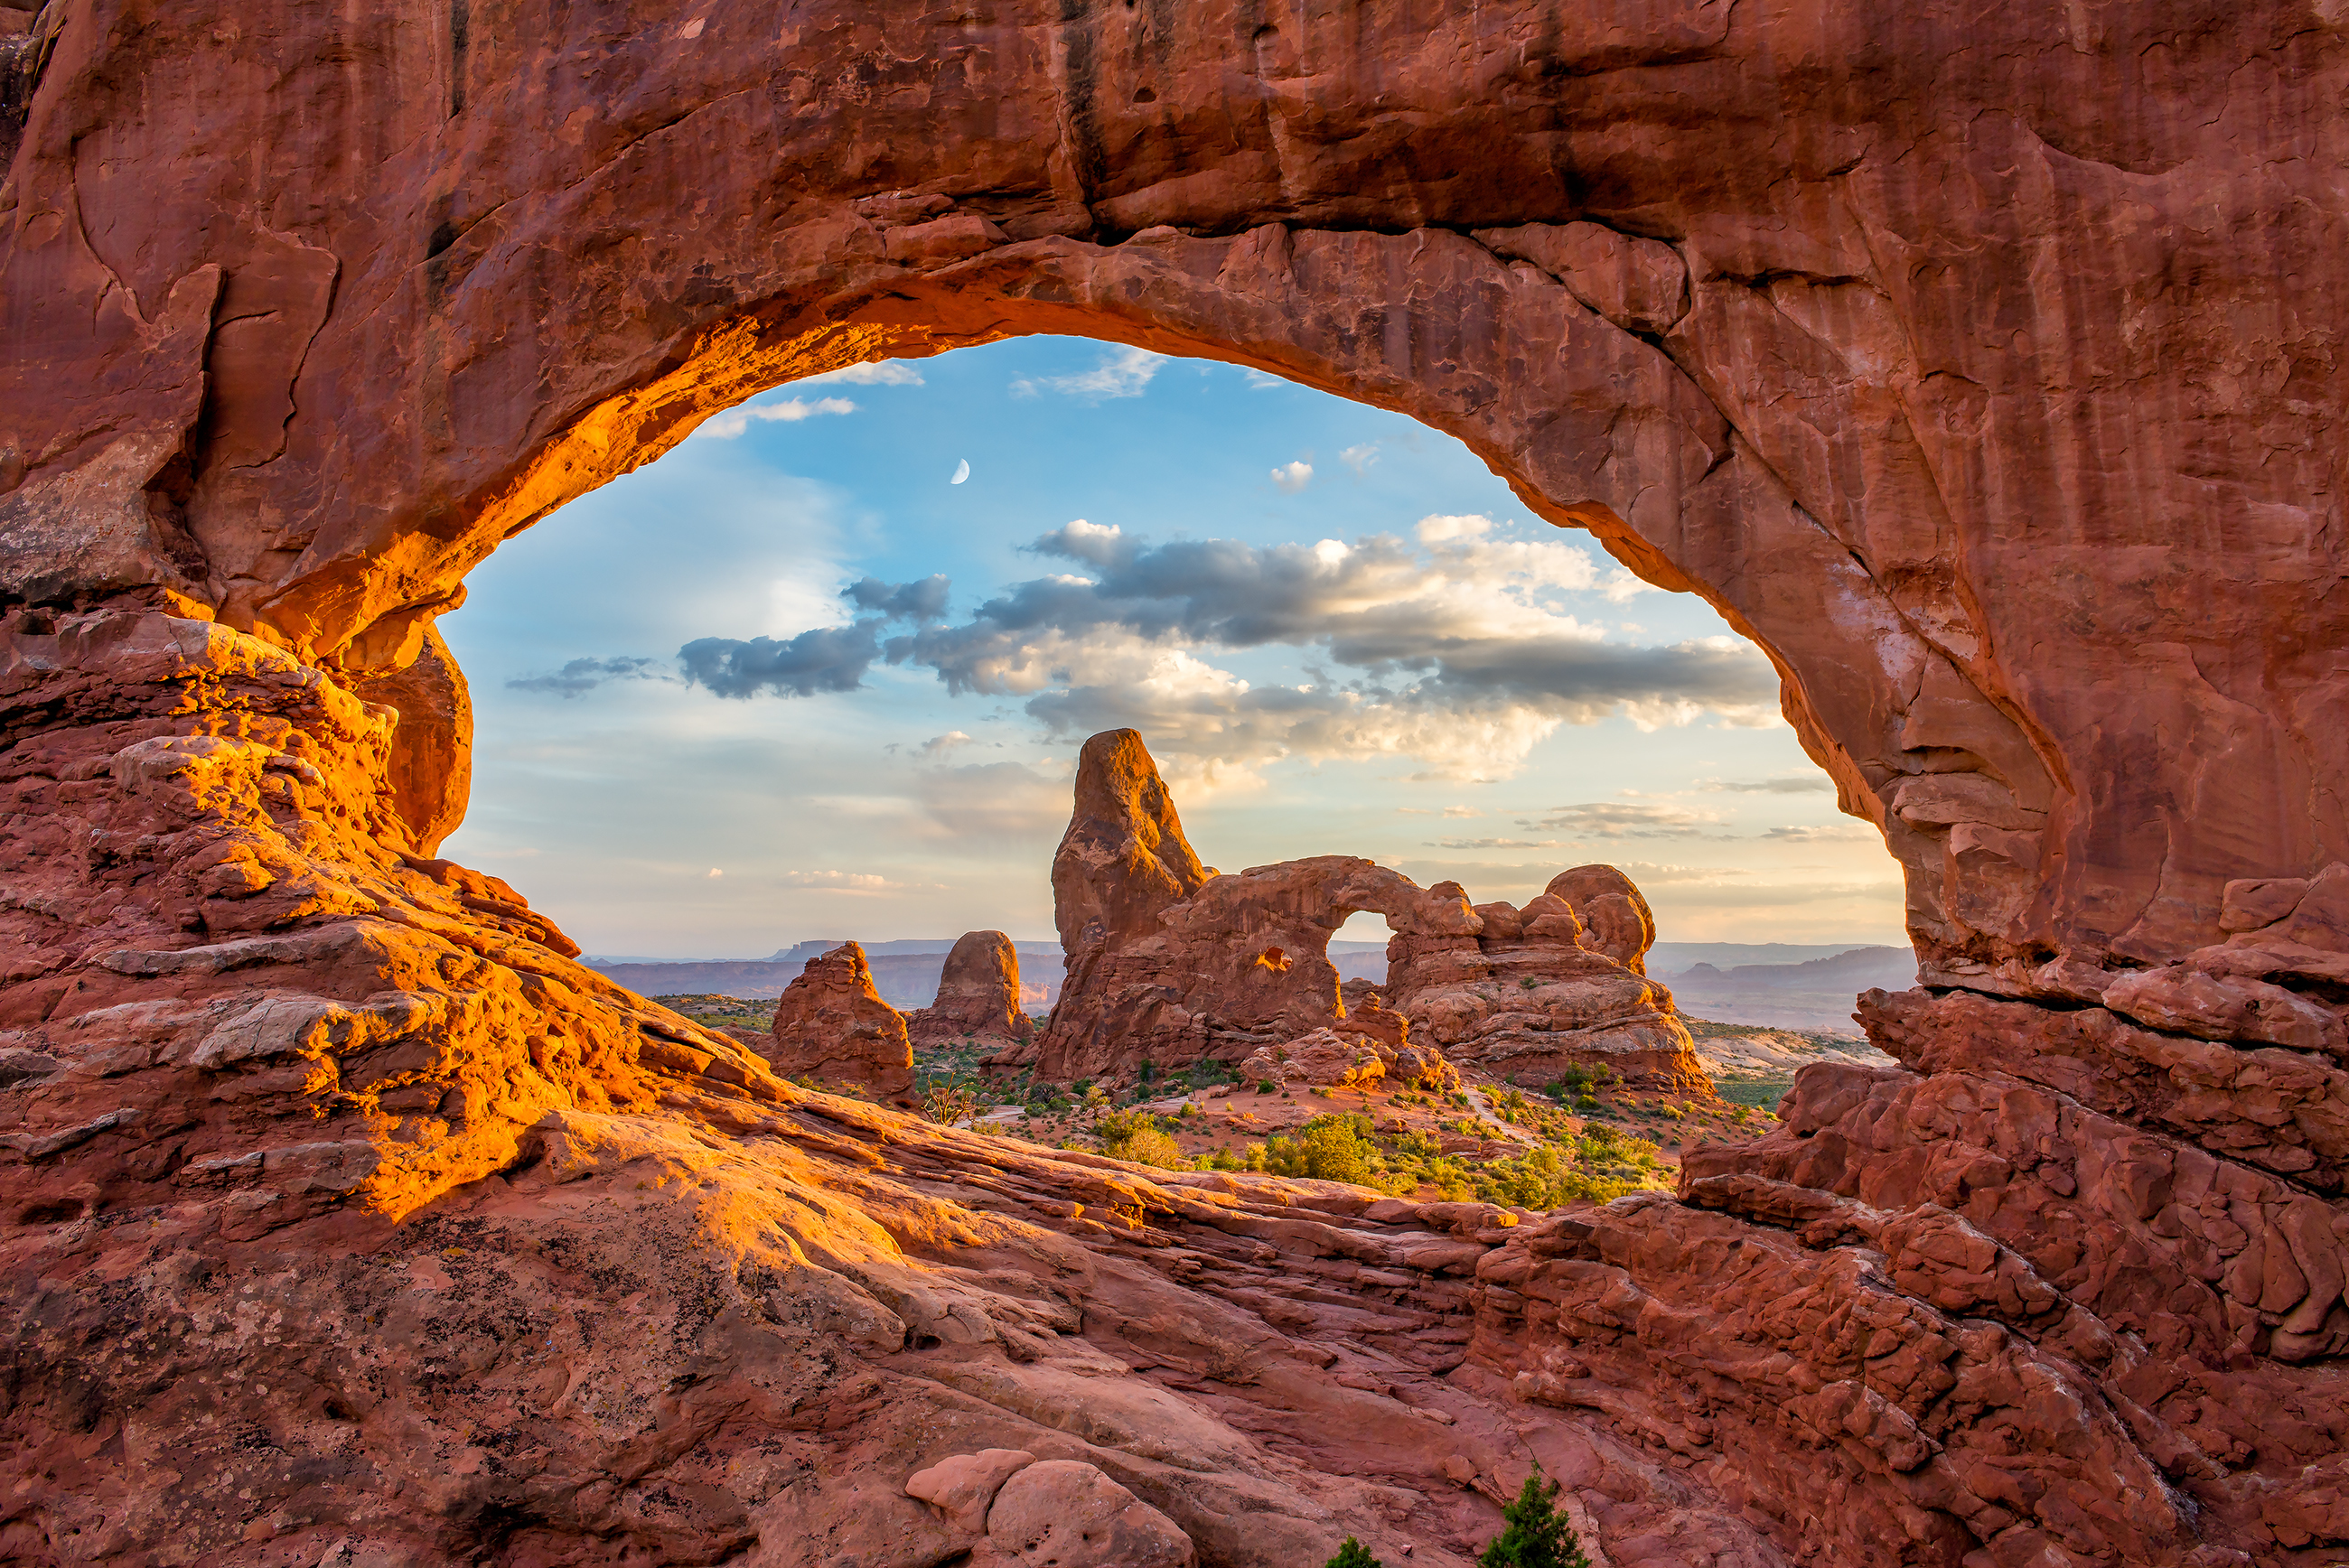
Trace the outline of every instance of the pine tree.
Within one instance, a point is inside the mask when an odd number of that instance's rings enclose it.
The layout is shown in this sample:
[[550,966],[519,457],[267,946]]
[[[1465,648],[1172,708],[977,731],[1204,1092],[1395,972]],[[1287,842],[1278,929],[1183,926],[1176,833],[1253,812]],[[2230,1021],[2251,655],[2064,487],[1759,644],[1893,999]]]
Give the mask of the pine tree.
[[1505,1529],[1480,1555],[1479,1568],[1590,1568],[1565,1517],[1555,1509],[1560,1483],[1546,1480],[1537,1467],[1527,1478],[1516,1500],[1504,1508]]
[[1349,1536],[1335,1555],[1329,1562],[1326,1568],[1382,1568],[1381,1563],[1355,1538]]

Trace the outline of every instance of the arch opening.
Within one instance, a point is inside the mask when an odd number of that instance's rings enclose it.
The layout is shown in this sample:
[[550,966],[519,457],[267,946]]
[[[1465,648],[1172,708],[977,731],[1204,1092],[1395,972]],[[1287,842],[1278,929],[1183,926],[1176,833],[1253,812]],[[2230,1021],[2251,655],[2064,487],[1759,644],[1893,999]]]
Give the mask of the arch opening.
[[[1733,943],[1757,919],[1826,953],[1898,937],[1898,910],[1868,902],[1876,833],[1833,812],[1834,793],[1775,717],[1775,676],[1698,602],[1654,593],[1573,533],[1538,523],[1473,454],[1416,422],[1255,372],[1082,339],[1035,339],[783,386],[713,417],[700,436],[511,543],[471,578],[471,606],[442,624],[477,680],[486,773],[481,802],[450,853],[528,875],[537,898],[603,958],[757,958],[813,934],[943,940],[967,925],[1049,941],[1048,867],[1077,741],[1103,727],[1141,729],[1226,864],[1351,852],[1520,903],[1577,860],[1616,859],[1657,885],[1671,937]],[[978,870],[961,846],[977,837],[1002,856]]]

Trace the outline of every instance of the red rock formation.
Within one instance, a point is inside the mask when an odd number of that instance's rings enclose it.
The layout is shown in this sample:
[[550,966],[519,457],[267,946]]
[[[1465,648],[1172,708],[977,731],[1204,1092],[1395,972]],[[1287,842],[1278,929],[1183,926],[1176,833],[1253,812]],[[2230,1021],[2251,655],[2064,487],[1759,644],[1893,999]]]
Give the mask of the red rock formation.
[[852,941],[809,961],[779,998],[765,1057],[777,1075],[792,1078],[810,1078],[823,1084],[859,1086],[884,1099],[906,1100],[913,1088],[912,1055],[905,1018],[878,995],[862,946]]
[[[2348,1550],[2336,1106],[2349,727],[2340,724],[2337,434],[2349,397],[2349,208],[2330,152],[2349,52],[2333,5],[1475,6],[1319,22],[1226,5],[1002,9],[955,23],[905,5],[472,9],[66,0],[0,13],[0,1304],[10,1349],[0,1556],[32,1562],[778,1559],[796,1565],[977,1552],[904,1478],[990,1445],[1092,1466],[1174,1522],[1213,1565],[1320,1561],[1350,1532],[1389,1562],[1465,1563],[1537,1458],[1613,1563],[2312,1565]],[[1406,413],[1464,438],[1544,519],[1586,528],[1651,583],[1702,592],[1775,660],[1789,721],[1903,864],[1927,987],[1868,1010],[1911,1072],[1806,1071],[1781,1132],[1689,1161],[1687,1191],[1541,1222],[1261,1178],[1172,1178],[947,1131],[783,1085],[748,1052],[609,986],[503,884],[427,859],[446,803],[398,769],[409,722],[357,695],[427,655],[424,629],[496,542],[678,440],[710,412],[793,376],[1040,330],[1228,358]]]
[[926,1047],[968,1040],[995,1047],[1025,1044],[1036,1031],[1033,1021],[1021,1007],[1019,958],[1015,944],[1001,932],[969,932],[958,939],[946,960],[937,993],[931,1006],[905,1014],[905,1027],[912,1043]]
[[[1076,812],[1053,870],[1070,976],[1039,1049],[1036,1072],[1048,1079],[1127,1078],[1145,1060],[1165,1068],[1207,1058],[1233,1062],[1322,1029],[1402,1040],[1397,1026],[1409,1017],[1439,1054],[1536,1084],[1553,1081],[1571,1067],[1604,1065],[1627,1082],[1703,1093],[1711,1087],[1665,988],[1644,978],[1640,959],[1653,940],[1653,922],[1636,887],[1615,868],[1591,865],[1563,872],[1522,913],[1503,903],[1471,908],[1456,882],[1427,889],[1360,857],[1323,856],[1200,878],[1185,895],[1130,823],[1148,823],[1149,841],[1180,843],[1179,862],[1195,866],[1166,788],[1133,731],[1095,736],[1080,757]],[[1354,912],[1378,910],[1392,927],[1387,986],[1396,1012],[1351,1019],[1326,951],[1330,936]],[[1569,891],[1590,904],[1604,949],[1588,946]]]
[[[1603,1067],[1623,1082],[1677,1092],[1711,1093],[1711,1082],[1665,987],[1645,977],[1643,958],[1654,937],[1653,919],[1636,886],[1616,868],[1593,864],[1561,872],[1521,911],[1503,902],[1475,905],[1474,930],[1402,933],[1391,939],[1386,990],[1427,1041],[1450,1057],[1528,1085],[1547,1085],[1575,1068]],[[1465,900],[1459,884],[1445,882],[1428,891],[1431,897]]]

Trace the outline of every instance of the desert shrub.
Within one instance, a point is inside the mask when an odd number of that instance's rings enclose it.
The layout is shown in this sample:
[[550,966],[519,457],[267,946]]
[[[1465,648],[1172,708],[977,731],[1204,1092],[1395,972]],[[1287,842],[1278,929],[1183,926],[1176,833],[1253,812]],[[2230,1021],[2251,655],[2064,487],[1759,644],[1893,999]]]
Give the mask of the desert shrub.
[[1566,1518],[1555,1508],[1560,1483],[1546,1480],[1537,1467],[1527,1478],[1516,1500],[1504,1508],[1505,1529],[1478,1558],[1479,1568],[1590,1568]]
[[1102,1143],[1102,1152],[1111,1157],[1167,1169],[1184,1169],[1188,1163],[1174,1140],[1157,1128],[1154,1118],[1146,1112],[1113,1111],[1100,1117],[1093,1129]]
[[1349,1536],[1333,1557],[1326,1563],[1326,1568],[1382,1568],[1382,1564],[1356,1538]]
[[1294,1138],[1275,1138],[1263,1146],[1264,1169],[1277,1174],[1349,1182],[1390,1191],[1407,1191],[1417,1185],[1414,1177],[1388,1172],[1384,1159],[1372,1138],[1370,1119],[1360,1115],[1323,1114],[1309,1120]]
[[978,1108],[978,1097],[970,1088],[947,1080],[938,1080],[931,1083],[924,1091],[922,1106],[925,1116],[936,1124],[950,1125],[975,1113]]
[[1257,1084],[1257,1093],[1261,1094],[1271,1094],[1277,1092],[1278,1086],[1273,1079],[1262,1079]]

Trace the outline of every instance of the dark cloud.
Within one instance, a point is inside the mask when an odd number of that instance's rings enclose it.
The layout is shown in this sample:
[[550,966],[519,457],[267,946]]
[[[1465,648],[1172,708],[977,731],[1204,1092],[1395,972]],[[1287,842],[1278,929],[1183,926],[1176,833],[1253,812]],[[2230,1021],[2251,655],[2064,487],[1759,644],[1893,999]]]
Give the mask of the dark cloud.
[[935,574],[915,582],[893,584],[873,576],[866,576],[842,592],[842,597],[856,608],[893,619],[905,619],[920,624],[936,619],[946,612],[951,583],[945,574]]
[[762,691],[802,696],[858,689],[864,674],[880,655],[879,617],[841,627],[812,629],[788,640],[704,638],[688,644],[678,652],[688,682],[701,684],[721,696],[748,698]]
[[570,660],[553,674],[510,679],[505,684],[511,689],[557,695],[567,698],[578,696],[608,681],[666,678],[654,668],[657,661],[650,658],[619,657],[602,659],[588,657]]

